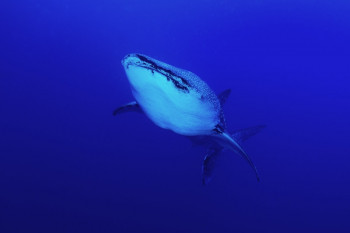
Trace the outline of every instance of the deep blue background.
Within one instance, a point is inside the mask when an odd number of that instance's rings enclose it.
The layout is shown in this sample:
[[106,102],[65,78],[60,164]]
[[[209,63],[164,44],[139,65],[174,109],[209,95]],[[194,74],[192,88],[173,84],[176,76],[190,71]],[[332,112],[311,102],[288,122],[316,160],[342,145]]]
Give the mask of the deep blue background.
[[[161,1],[157,0],[91,1],[52,0],[22,1],[0,2],[0,232],[255,232],[350,232],[350,145],[349,140],[350,120],[350,5],[349,1],[284,0],[249,1],[209,0]],[[258,184],[250,167],[236,155],[226,151],[219,162],[214,179],[208,186],[201,186],[201,167],[205,149],[193,146],[186,138],[158,128],[141,114],[128,114],[112,117],[112,111],[116,107],[133,99],[120,61],[125,55],[132,52],[142,53],[196,73],[218,93],[227,88],[232,88],[232,94],[225,107],[228,125],[231,130],[265,123],[269,127],[243,145],[259,170],[262,181]]]

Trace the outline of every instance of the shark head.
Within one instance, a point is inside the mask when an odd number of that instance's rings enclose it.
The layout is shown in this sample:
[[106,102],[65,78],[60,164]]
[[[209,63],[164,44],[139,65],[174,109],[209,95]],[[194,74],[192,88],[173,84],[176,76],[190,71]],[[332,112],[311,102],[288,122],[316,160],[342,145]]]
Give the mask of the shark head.
[[149,118],[157,125],[163,128],[169,129],[177,133],[188,136],[197,135],[204,135],[211,134],[216,125],[219,123],[220,105],[218,98],[205,82],[204,82],[196,75],[191,72],[172,66],[142,54],[129,54],[122,59],[123,66],[131,86],[132,92],[137,102]]

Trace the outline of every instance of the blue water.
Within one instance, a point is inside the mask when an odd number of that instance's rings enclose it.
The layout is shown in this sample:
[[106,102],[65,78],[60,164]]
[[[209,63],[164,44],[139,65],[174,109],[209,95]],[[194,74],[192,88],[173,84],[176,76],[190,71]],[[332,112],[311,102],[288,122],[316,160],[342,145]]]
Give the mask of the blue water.
[[[210,0],[146,1],[137,0],[119,1],[20,0],[1,2],[0,15],[0,233],[25,232],[75,232],[262,232],[267,233],[294,232],[350,232],[350,120],[350,2],[344,1],[285,0],[249,1]],[[259,169],[261,182],[256,181],[254,173],[247,163],[236,154],[225,152],[220,158],[212,181],[206,187],[201,184],[201,167],[206,148],[193,146],[188,139],[157,127],[142,114],[133,113],[112,117],[112,111],[117,107],[134,99],[120,61],[125,55],[133,52],[142,53],[195,73],[208,83],[216,93],[231,87],[232,93],[224,107],[228,128],[232,130],[263,124],[268,127],[242,145]]]

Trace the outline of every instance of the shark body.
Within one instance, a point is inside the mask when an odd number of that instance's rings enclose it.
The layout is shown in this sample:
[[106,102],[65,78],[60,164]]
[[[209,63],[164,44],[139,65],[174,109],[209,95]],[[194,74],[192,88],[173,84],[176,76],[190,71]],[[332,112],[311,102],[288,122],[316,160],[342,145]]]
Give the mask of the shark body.
[[175,67],[142,54],[128,54],[122,61],[123,66],[131,87],[132,93],[136,101],[133,101],[118,108],[114,111],[114,115],[124,112],[128,112],[133,111],[142,112],[153,122],[158,126],[162,128],[171,130],[176,133],[181,135],[188,136],[191,140],[200,144],[205,144],[208,148],[203,164],[203,184],[208,183],[211,178],[217,157],[223,149],[228,149],[235,152],[243,157],[250,165],[254,170],[258,181],[259,178],[256,167],[240,145],[241,142],[260,131],[265,126],[259,126],[237,131],[232,134],[227,133],[225,119],[222,108],[231,91],[227,90],[217,96],[205,82],[192,72]]

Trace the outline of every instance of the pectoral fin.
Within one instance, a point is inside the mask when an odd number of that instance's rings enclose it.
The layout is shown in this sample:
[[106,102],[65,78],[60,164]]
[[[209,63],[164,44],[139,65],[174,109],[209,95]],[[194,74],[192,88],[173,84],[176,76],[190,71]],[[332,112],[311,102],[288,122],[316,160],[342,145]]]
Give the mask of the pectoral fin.
[[206,153],[203,163],[202,170],[202,183],[203,185],[208,184],[209,181],[211,180],[216,161],[222,150],[222,148],[220,147],[210,147]]
[[142,112],[142,110],[136,101],[134,101],[119,107],[114,110],[113,113],[114,116],[121,113],[128,112]]

